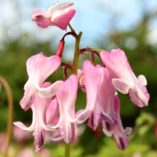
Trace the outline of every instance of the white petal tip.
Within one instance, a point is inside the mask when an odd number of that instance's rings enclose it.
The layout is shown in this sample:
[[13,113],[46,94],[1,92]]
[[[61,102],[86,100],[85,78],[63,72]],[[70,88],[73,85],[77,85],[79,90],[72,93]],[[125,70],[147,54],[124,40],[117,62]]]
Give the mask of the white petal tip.
[[142,84],[144,86],[148,85],[147,84],[147,81],[144,75],[140,75],[139,74],[138,79]]

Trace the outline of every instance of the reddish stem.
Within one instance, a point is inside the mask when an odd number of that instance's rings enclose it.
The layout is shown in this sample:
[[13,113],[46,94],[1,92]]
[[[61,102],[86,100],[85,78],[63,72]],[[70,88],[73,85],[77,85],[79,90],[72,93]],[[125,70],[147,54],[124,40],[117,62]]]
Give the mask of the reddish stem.
[[[86,51],[96,54],[99,58],[100,57],[99,53],[96,51],[92,50],[92,48],[87,47],[85,48],[80,49],[80,53],[82,54]],[[93,59],[93,56],[92,57]]]
[[70,35],[74,37],[75,38],[77,38],[77,34],[74,32],[67,32],[62,38],[59,43],[58,46],[56,54],[57,56],[62,57],[63,52],[65,44],[65,37]]

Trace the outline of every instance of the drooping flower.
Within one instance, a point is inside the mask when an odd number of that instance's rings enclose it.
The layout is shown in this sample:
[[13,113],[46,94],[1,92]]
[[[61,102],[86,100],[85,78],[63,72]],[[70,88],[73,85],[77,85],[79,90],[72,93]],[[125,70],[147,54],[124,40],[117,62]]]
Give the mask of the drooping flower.
[[[102,123],[108,124],[108,128],[105,129],[107,129],[106,132],[107,134],[107,130],[109,133],[111,129],[114,124],[114,118],[112,112],[112,107],[114,103],[114,99],[116,91],[111,82],[111,77],[107,69],[103,67],[97,65],[97,68],[101,68],[102,72],[100,76],[99,76],[101,79],[100,85],[97,89],[96,94],[97,96],[95,101],[94,99],[95,105],[89,120],[88,123],[89,126],[95,130],[101,121]],[[92,100],[92,95],[88,98]],[[89,72],[85,72],[88,73],[90,73]],[[88,80],[87,80],[88,82],[90,81]],[[89,71],[91,72],[93,71]],[[89,77],[88,79],[90,79]],[[88,90],[87,92],[89,92]],[[85,85],[86,87],[86,84]]]
[[55,125],[49,126],[52,128],[59,128],[60,132],[60,133],[63,137],[64,142],[66,143],[70,143],[76,140],[77,136],[77,127],[75,121],[75,104],[77,96],[78,84],[78,80],[76,75],[71,75],[62,85],[59,91],[57,92],[56,97],[58,101],[59,107],[59,119],[57,124]]
[[33,56],[28,59],[26,64],[27,66],[27,71],[29,78],[24,87],[25,93],[24,91],[24,95],[21,101],[20,102],[21,107],[25,110],[28,110],[31,105],[32,105],[35,93],[38,91],[41,95],[46,96],[52,95],[51,96],[55,95],[56,92],[60,85],[61,85],[62,81],[57,81],[47,88],[41,88],[41,87],[44,82],[53,72],[57,70],[61,63],[61,58],[55,55],[48,57],[43,55],[43,53],[38,53],[38,54]]
[[73,7],[73,3],[67,2],[61,2],[63,3],[58,3],[48,8],[47,12],[41,11],[43,10],[38,10],[34,12],[32,16],[32,20],[35,21],[38,26],[43,28],[47,28],[49,26],[56,26],[63,30],[65,30],[67,27],[69,23],[73,17],[76,11]]
[[78,122],[82,122],[88,119],[88,125],[94,130],[96,130],[99,124],[102,123],[104,133],[108,136],[112,136],[113,135],[117,144],[119,148],[123,149],[127,147],[128,143],[128,135],[126,135],[126,131],[128,133],[132,129],[128,128],[124,129],[121,122],[120,118],[120,114],[119,109],[120,111],[120,105],[118,99],[119,98],[115,95],[116,91],[112,83],[112,79],[108,70],[105,68],[99,65],[94,66],[91,62],[87,61],[85,61],[83,67],[83,82],[85,87],[85,91],[87,96],[87,105],[85,109],[81,111],[77,114],[77,120]]
[[[86,97],[87,101],[86,107],[84,110],[80,110],[77,114],[77,121],[78,123],[82,123],[83,122],[89,118],[91,121],[91,125],[93,125],[94,130],[96,129],[99,122],[100,116],[101,113],[95,115],[97,116],[93,117],[94,115],[92,114],[94,110],[97,105],[100,106],[98,103],[99,92],[102,85],[105,74],[105,70],[102,66],[98,65],[96,66],[92,65],[92,63],[88,61],[85,61],[83,65],[83,72],[81,80],[81,84],[83,84],[86,93]],[[103,116],[108,119],[110,118],[106,115]]]
[[110,72],[112,76],[113,77],[112,82],[115,88],[120,92],[124,94],[130,93],[129,94],[130,98],[133,103],[138,107],[143,107],[148,105],[148,102],[150,97],[148,92],[146,88],[147,82],[145,77],[143,76],[145,75],[141,75],[137,78],[133,72],[130,66],[124,51],[123,51],[119,49],[115,49],[110,52],[101,52],[100,55],[103,62],[107,68]]
[[[57,105],[55,99],[49,98],[44,98],[40,97],[38,93],[36,91],[36,94],[34,96],[34,98],[31,107],[33,114],[32,119],[32,123],[29,128],[22,123],[20,122],[14,122],[14,126],[15,125],[20,128],[26,131],[32,132],[33,130],[34,142],[34,146],[36,151],[39,151],[42,147],[44,143],[45,135],[47,131],[49,132],[51,131],[52,133],[59,130],[57,130],[48,128],[47,126],[50,125],[52,125],[54,121],[56,118],[57,113],[55,112],[59,111],[57,109]],[[43,88],[49,87],[52,84],[48,83],[44,83],[42,87]],[[51,134],[52,138],[56,138],[56,134]],[[51,106],[51,110],[53,105],[53,111],[50,112],[50,107],[48,106]],[[57,133],[58,135],[58,132]]]

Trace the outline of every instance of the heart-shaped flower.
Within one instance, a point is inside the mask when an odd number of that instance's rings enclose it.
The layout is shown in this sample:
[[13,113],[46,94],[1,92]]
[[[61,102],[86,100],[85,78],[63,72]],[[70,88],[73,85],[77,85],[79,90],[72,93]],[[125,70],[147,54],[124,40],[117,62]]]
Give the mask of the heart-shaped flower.
[[67,2],[61,2],[63,3],[58,3],[49,7],[47,11],[45,12],[41,10],[39,10],[35,11],[32,15],[32,20],[35,21],[38,26],[43,28],[47,28],[49,26],[56,26],[63,30],[65,30],[67,27],[69,23],[73,17],[76,11],[73,7],[73,3]]

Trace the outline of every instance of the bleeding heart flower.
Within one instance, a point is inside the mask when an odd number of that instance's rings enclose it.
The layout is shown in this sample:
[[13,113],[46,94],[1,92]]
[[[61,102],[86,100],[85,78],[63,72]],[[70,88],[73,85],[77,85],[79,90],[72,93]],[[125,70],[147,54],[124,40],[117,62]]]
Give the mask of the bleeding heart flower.
[[112,82],[115,88],[120,92],[124,94],[125,94],[129,93],[131,100],[137,107],[143,107],[148,105],[148,102],[150,97],[148,92],[146,88],[147,82],[145,77],[143,76],[145,75],[141,75],[137,78],[133,72],[130,66],[124,51],[123,51],[119,49],[115,49],[110,52],[101,52],[100,55],[102,60],[106,67],[110,72],[112,76],[113,77]]
[[39,96],[47,97],[54,96],[57,90],[60,86],[62,82],[63,81],[57,81],[50,86],[46,88],[41,88],[41,87],[44,82],[53,72],[57,70],[61,63],[61,58],[55,55],[48,57],[43,55],[43,53],[39,53],[39,54],[33,56],[28,59],[26,64],[27,66],[27,71],[29,78],[24,87],[25,92],[24,95],[24,96],[20,102],[21,107],[25,110],[28,110],[34,101],[34,96],[36,93],[37,92],[41,95]]
[[[88,61],[85,61],[83,65],[83,69],[81,81],[81,84],[83,84],[86,94],[87,98],[87,104],[85,109],[83,110],[78,111],[77,116],[77,123],[82,123],[86,120],[89,119],[89,120],[88,124],[95,130],[98,126],[100,119],[102,113],[104,118],[105,117],[110,121],[111,121],[109,116],[104,112],[103,111],[100,102],[99,104],[99,99],[101,87],[103,83],[105,75],[105,68],[99,65],[96,66],[92,65],[92,63]],[[105,96],[105,92],[104,95],[102,96]]]
[[78,80],[76,75],[71,75],[62,85],[59,91],[57,92],[56,97],[58,101],[59,107],[59,119],[57,124],[55,125],[51,125],[50,128],[59,128],[60,132],[60,133],[63,137],[63,139],[65,143],[69,143],[75,141],[77,137],[77,129],[75,121],[75,104],[77,96],[78,84]]
[[39,27],[46,28],[49,26],[56,26],[63,30],[64,30],[68,27],[67,26],[73,17],[76,11],[77,10],[73,9],[73,3],[65,2],[61,2],[63,3],[58,3],[48,8],[47,12],[41,11],[43,10],[38,10],[33,13],[32,16],[32,20],[36,22]]
[[110,75],[109,71],[105,68],[99,65],[94,66],[91,62],[87,61],[85,61],[83,65],[82,79],[84,84],[87,97],[87,105],[85,109],[77,113],[77,122],[80,123],[88,119],[88,124],[91,129],[96,130],[99,124],[102,123],[104,132],[107,136],[111,136],[113,135],[119,148],[124,149],[128,144],[128,138],[125,132],[129,133],[128,132],[128,130],[132,130],[130,128],[126,128],[126,131],[123,127],[120,118],[119,108],[120,108],[118,101],[118,97],[114,94],[116,94],[115,88],[113,86],[112,82],[112,78]]
[[[35,150],[38,151],[40,150],[44,143],[45,135],[46,132],[52,132],[51,137],[55,139],[56,138],[60,138],[55,136],[60,136],[58,134],[59,133],[58,130],[54,129],[51,129],[46,126],[54,124],[53,122],[56,120],[58,113],[57,114],[58,110],[57,105],[58,105],[56,100],[51,98],[41,98],[37,92],[34,96],[34,98],[31,107],[33,113],[33,117],[31,126],[29,127],[25,126],[23,123],[19,122],[14,122],[14,126],[15,125],[20,128],[26,131],[30,131],[31,133],[33,130],[34,142]],[[52,84],[48,83],[44,83],[42,87],[45,88],[49,87]],[[55,133],[53,132],[57,132],[57,134],[57,135]],[[51,107],[51,111],[50,109]],[[53,108],[53,112],[52,110]]]

